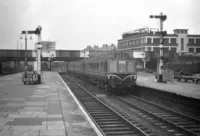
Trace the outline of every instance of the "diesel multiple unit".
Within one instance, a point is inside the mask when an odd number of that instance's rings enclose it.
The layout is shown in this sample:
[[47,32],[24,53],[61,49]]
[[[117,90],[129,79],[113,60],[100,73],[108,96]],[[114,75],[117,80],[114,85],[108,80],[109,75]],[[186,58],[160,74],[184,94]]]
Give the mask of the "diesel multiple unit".
[[83,60],[70,62],[67,64],[67,68],[68,72],[70,72],[88,79],[89,82],[98,86],[106,91],[109,91],[113,93],[118,92],[127,92],[127,90],[131,90],[135,85],[136,80],[137,78],[136,65],[136,61],[132,58],[126,53],[122,53],[116,52],[109,55],[104,56],[100,56]]

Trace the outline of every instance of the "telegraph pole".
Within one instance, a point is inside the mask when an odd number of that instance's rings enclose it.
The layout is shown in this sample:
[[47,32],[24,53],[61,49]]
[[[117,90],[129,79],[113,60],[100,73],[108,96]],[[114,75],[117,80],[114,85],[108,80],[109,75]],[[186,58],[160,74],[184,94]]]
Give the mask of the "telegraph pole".
[[167,32],[165,31],[163,31],[163,22],[168,18],[166,17],[168,16],[164,15],[163,14],[161,11],[160,15],[150,15],[150,18],[153,18],[160,19],[160,33],[159,31],[160,35],[160,43],[159,48],[160,46],[160,52],[159,59],[157,67],[157,72],[156,79],[157,77],[157,82],[162,82],[163,80],[163,64],[164,66],[163,61],[163,55],[164,57],[163,51],[164,45],[163,47],[164,41],[163,37],[165,36]]

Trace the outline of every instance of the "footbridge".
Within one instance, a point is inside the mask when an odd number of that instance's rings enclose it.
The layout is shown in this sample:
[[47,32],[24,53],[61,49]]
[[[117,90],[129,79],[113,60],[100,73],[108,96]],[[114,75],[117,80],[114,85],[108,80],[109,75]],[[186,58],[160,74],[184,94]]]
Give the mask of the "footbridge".
[[[83,56],[80,50],[56,50],[51,56],[47,55],[49,53],[42,53],[42,61],[48,61],[50,57],[51,59],[51,61],[70,61],[79,60],[83,59]],[[25,59],[25,50],[0,50],[0,61],[24,61]],[[33,50],[27,50],[27,60],[30,61],[34,61],[35,59],[35,51]]]

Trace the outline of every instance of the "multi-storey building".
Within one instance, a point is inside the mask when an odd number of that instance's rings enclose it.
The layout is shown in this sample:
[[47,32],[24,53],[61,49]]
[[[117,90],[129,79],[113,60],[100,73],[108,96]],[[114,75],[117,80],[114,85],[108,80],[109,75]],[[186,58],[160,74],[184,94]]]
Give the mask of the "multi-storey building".
[[[146,28],[141,28],[143,29],[139,29],[132,32],[127,32],[123,34],[122,33],[122,38],[118,40],[118,51],[128,52],[133,55],[134,53],[141,52],[144,54],[144,56],[140,56],[145,58],[145,54],[154,54],[154,59],[158,57],[159,53],[160,37],[158,30]],[[200,54],[200,35],[192,35],[188,34],[188,30],[186,29],[175,29],[173,34],[166,34],[164,37],[164,56],[169,58],[175,56],[170,54],[175,53],[176,53],[180,55],[188,53],[196,54]]]
[[[122,50],[141,51],[158,51],[159,49],[160,42],[160,38],[159,34],[155,31],[151,31],[153,30],[148,28],[142,28],[144,29],[139,29],[133,32],[124,33],[122,36],[122,39],[119,39],[118,42],[118,50]],[[200,53],[200,35],[189,35],[187,29],[175,29],[173,34],[168,34],[165,36],[164,37],[164,50],[167,51],[174,51],[177,53]]]

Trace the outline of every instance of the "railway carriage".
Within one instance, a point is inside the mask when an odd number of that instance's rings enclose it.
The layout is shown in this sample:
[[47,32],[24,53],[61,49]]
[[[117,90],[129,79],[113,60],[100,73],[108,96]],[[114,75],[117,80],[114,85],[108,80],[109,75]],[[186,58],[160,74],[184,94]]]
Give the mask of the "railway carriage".
[[101,56],[84,60],[79,61],[69,62],[67,66],[67,70],[70,72],[77,74],[77,75],[86,77],[89,81],[89,82],[98,86],[106,91],[117,92],[126,92],[127,90],[131,90],[135,85],[136,80],[137,78],[136,65],[136,61],[130,57],[127,53],[115,53],[105,56]]

